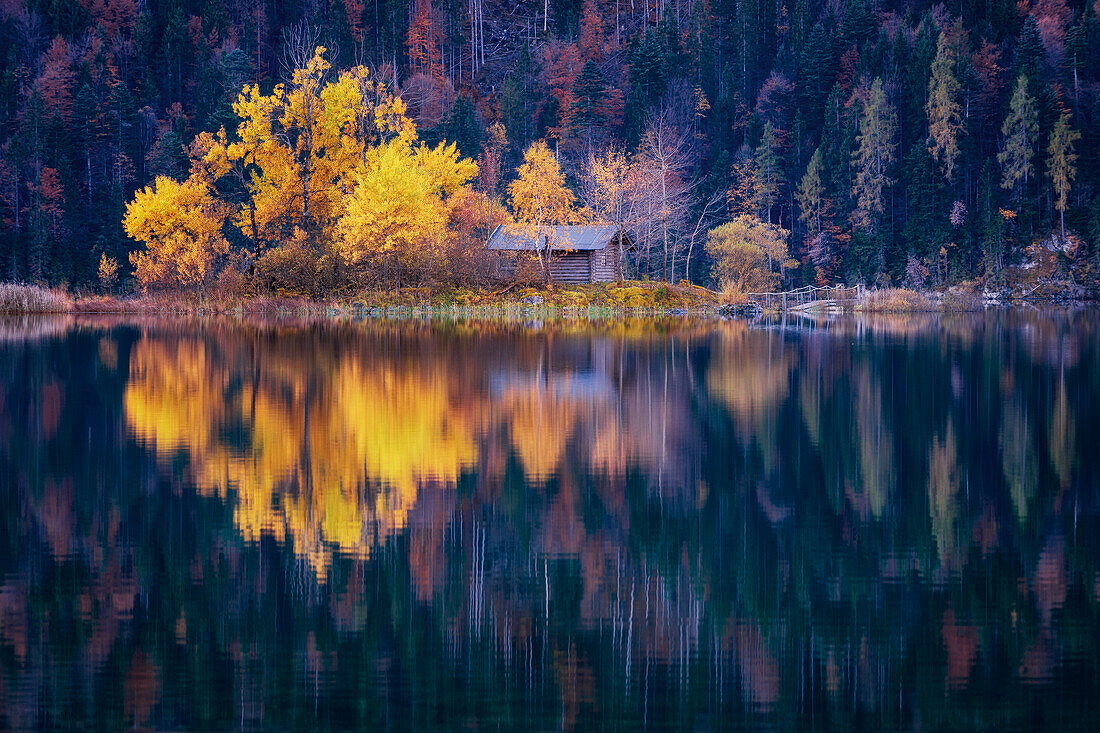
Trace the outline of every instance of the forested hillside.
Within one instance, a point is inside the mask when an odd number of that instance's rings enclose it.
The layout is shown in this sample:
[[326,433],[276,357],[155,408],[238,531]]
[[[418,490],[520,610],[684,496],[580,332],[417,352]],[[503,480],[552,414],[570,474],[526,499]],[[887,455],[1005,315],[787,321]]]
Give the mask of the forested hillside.
[[[781,263],[768,250],[765,271],[787,282],[856,282],[927,287],[980,277],[995,282],[1038,267],[1056,275],[1091,281],[1100,264],[1100,24],[1100,0],[962,0],[956,3],[780,0],[332,0],[269,2],[251,0],[0,0],[0,277],[76,286],[96,283],[105,262],[118,261],[123,280],[143,264],[122,224],[128,202],[160,176],[183,182],[218,143],[229,150],[247,130],[238,95],[254,84],[253,100],[278,98],[321,45],[332,89],[349,69],[378,85],[356,92],[372,110],[393,108],[393,96],[416,129],[411,138],[464,175],[482,206],[450,202],[422,227],[453,225],[475,239],[517,202],[508,189],[532,143],[544,140],[585,213],[626,225],[639,244],[633,275],[714,284],[733,258],[757,256],[730,250],[730,240],[761,226],[790,240]],[[258,224],[230,226],[255,199],[234,194],[230,178],[244,191],[263,167],[243,153],[212,174],[210,188],[239,208],[214,218],[217,266],[253,274],[264,253],[270,286],[279,284],[273,270],[324,260],[322,234],[344,231],[350,213],[331,211],[332,227],[313,230],[307,190],[304,217],[280,226],[277,213],[261,247]],[[362,153],[356,187],[389,158]],[[438,171],[411,143],[400,154],[426,170]],[[380,192],[409,182],[407,176],[371,179]],[[478,165],[476,171],[436,144],[446,140]],[[387,248],[415,247],[411,237],[397,236]]]

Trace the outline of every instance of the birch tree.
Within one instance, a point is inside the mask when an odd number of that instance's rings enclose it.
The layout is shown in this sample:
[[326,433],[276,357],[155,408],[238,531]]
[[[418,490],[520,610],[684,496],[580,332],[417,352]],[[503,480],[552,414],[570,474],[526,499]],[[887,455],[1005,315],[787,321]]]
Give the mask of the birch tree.
[[641,142],[637,163],[645,183],[644,188],[652,203],[652,215],[662,249],[662,278],[667,279],[675,258],[678,235],[685,222],[690,194],[690,185],[686,177],[689,158],[683,139],[679,132],[664,120],[658,119],[651,122]]
[[563,174],[556,158],[544,141],[535,141],[524,152],[524,161],[517,170],[518,178],[509,185],[508,191],[515,219],[527,236],[535,239],[537,255],[545,277],[549,280],[551,276],[547,261],[554,244],[549,227],[570,222],[576,219],[576,200],[572,192],[566,187]]

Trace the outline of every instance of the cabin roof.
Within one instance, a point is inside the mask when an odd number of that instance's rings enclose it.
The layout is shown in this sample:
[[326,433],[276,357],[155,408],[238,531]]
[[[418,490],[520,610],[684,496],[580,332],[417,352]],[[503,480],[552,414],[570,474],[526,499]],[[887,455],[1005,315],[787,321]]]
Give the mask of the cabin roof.
[[[545,227],[553,232],[554,245],[554,250],[601,250],[610,245],[620,230],[616,225],[603,223],[584,225],[565,225]],[[535,250],[543,247],[536,246],[536,240],[516,226],[500,224],[496,227],[487,245],[490,250]]]

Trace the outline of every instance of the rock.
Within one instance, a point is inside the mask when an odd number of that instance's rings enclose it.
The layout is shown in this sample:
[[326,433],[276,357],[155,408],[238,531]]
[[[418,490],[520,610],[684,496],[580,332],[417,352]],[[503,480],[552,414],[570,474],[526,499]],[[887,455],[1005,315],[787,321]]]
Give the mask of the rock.
[[535,306],[542,305],[544,301],[542,297],[537,295],[532,295],[523,299],[521,302],[527,305],[533,305]]
[[757,315],[757,306],[752,303],[745,303],[743,304],[725,304],[720,306],[718,310],[720,315],[725,318],[738,318],[753,317]]

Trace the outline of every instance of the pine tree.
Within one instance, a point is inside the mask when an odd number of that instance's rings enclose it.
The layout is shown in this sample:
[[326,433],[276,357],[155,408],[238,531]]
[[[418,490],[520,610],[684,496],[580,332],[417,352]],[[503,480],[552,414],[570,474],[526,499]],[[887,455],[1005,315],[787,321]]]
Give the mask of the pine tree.
[[[1038,134],[1038,115],[1035,102],[1028,92],[1028,83],[1026,75],[1020,74],[1002,129],[1004,140],[1004,148],[997,156],[1002,168],[1002,188],[1017,194],[1025,190],[1032,171]],[[1023,184],[1023,189],[1016,189],[1019,183]]]
[[1069,192],[1077,173],[1076,166],[1077,155],[1074,151],[1074,145],[1081,137],[1080,133],[1071,127],[1068,112],[1063,112],[1057,121],[1050,135],[1048,146],[1047,174],[1051,178],[1055,196],[1055,206],[1059,210],[1061,234],[1063,241],[1065,240],[1065,211],[1068,201]]
[[1018,74],[1025,75],[1035,88],[1042,81],[1042,69],[1045,59],[1045,52],[1038,22],[1033,15],[1028,15],[1025,20],[1015,52],[1016,68]]
[[570,113],[572,127],[584,131],[587,144],[591,150],[593,130],[604,123],[604,99],[607,94],[607,82],[597,63],[588,59],[573,84],[573,100]]
[[884,189],[892,183],[889,172],[896,158],[897,113],[888,101],[880,78],[875,78],[868,95],[859,121],[858,148],[851,159],[856,170],[856,177],[852,192],[858,206],[853,216],[858,227],[870,232],[876,229],[878,216],[884,212]]
[[800,210],[799,219],[809,227],[809,232],[812,237],[821,232],[823,211],[825,203],[824,198],[824,186],[822,178],[823,158],[820,146],[811,157],[806,172],[801,181],[797,194]]
[[799,56],[798,77],[800,92],[799,104],[805,115],[811,130],[817,130],[822,123],[825,102],[833,82],[834,70],[834,56],[829,35],[821,25],[817,23],[811,32],[808,39]]
[[463,157],[474,159],[481,153],[481,130],[474,105],[467,94],[460,94],[450,112],[445,127],[446,139],[455,142]]
[[841,29],[842,37],[846,43],[855,44],[873,37],[877,30],[877,23],[871,7],[867,0],[851,0],[846,5]]
[[760,143],[755,152],[755,157],[757,181],[759,188],[758,199],[769,224],[772,224],[772,211],[777,201],[779,190],[783,182],[783,175],[777,150],[777,142],[775,129],[770,122],[765,122]]
[[922,141],[912,145],[901,166],[902,178],[905,182],[905,222],[901,230],[902,238],[919,258],[928,258],[948,236],[944,230],[946,221],[944,217],[938,215],[937,202],[939,197],[937,182],[943,182],[927,147]]
[[933,156],[943,167],[945,176],[949,182],[952,178],[956,160],[959,154],[959,140],[964,131],[959,98],[960,84],[955,74],[956,60],[953,45],[945,32],[941,32],[937,45],[937,53],[932,65],[928,89],[927,112],[929,124],[929,149]]

